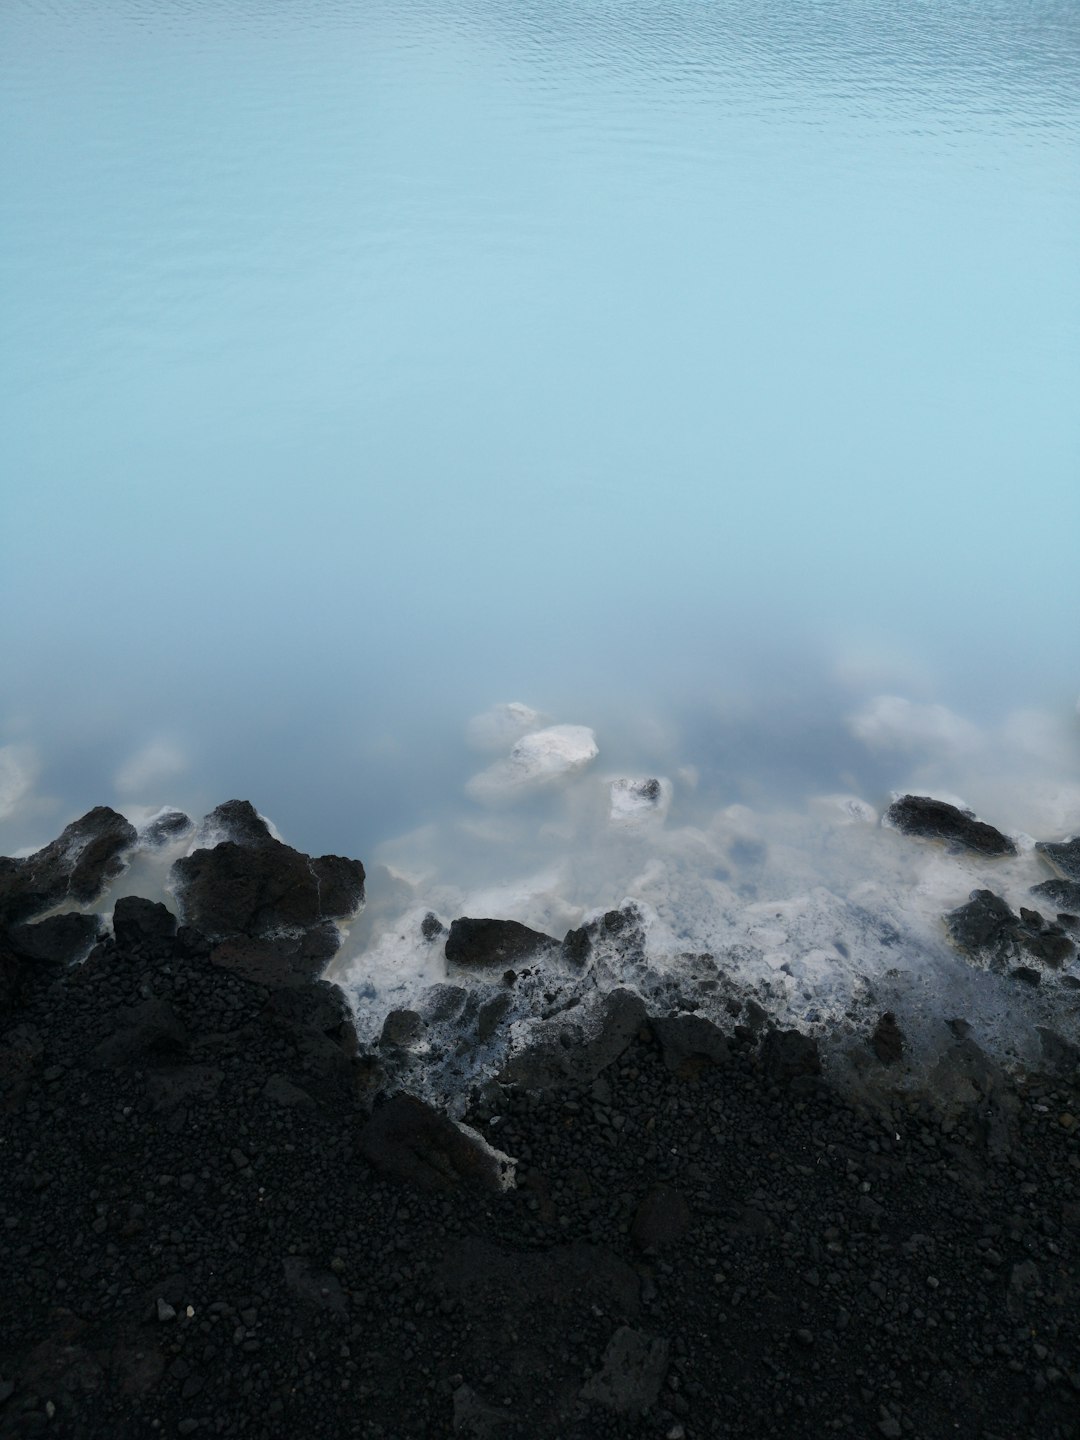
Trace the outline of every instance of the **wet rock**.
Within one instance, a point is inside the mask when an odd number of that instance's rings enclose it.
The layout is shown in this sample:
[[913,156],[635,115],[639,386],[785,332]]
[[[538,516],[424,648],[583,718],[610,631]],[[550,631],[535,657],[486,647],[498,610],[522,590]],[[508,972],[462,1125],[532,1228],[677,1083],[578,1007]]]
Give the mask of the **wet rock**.
[[786,1083],[799,1078],[821,1075],[821,1067],[818,1041],[794,1029],[788,1030],[773,1029],[766,1034],[761,1047],[761,1056],[764,1072],[770,1079]]
[[1038,842],[1035,847],[1037,852],[1043,855],[1064,879],[1080,883],[1080,835],[1063,842]]
[[1037,1026],[1043,1062],[1049,1072],[1065,1079],[1076,1079],[1080,1064],[1080,1047],[1049,1027]]
[[336,934],[331,947],[323,937],[309,933],[298,936],[260,939],[238,938],[225,940],[210,951],[211,963],[253,983],[276,987],[304,985],[320,975],[339,943]]
[[451,1190],[463,1187],[500,1194],[512,1179],[514,1162],[450,1120],[446,1115],[413,1096],[400,1092],[376,1108],[360,1133],[360,1150],[377,1171],[394,1179],[416,1185],[425,1190]]
[[882,1064],[889,1065],[896,1064],[902,1059],[904,1048],[904,1037],[893,1012],[885,1012],[879,1019],[872,1035],[870,1043],[873,1053]]
[[446,927],[433,912],[428,911],[423,918],[421,924],[421,933],[424,940],[430,943],[448,934]]
[[275,1026],[295,1040],[308,1030],[331,1041],[348,1055],[356,1055],[357,1038],[351,1009],[340,987],[328,981],[321,980],[305,986],[272,990],[261,1013],[262,1021]]
[[966,904],[947,914],[945,918],[946,928],[950,938],[957,947],[997,968],[1002,968],[1029,955],[1051,966],[1060,966],[1073,952],[1076,946],[1061,926],[1047,923],[1037,911],[1023,909],[1020,915],[1015,914],[1004,900],[989,890],[975,890]]
[[631,1239],[640,1250],[656,1249],[673,1244],[683,1236],[690,1226],[691,1216],[689,1205],[681,1193],[669,1186],[659,1186],[652,1190],[639,1205],[631,1227]]
[[560,947],[554,938],[511,920],[463,918],[452,921],[444,952],[449,964],[470,969],[491,966],[504,970],[510,965],[540,957],[546,952],[552,953]]
[[364,899],[364,870],[361,862],[336,856],[310,857],[274,839],[248,802],[230,802],[209,815],[204,825],[210,836],[224,830],[243,839],[222,841],[210,849],[199,849],[173,863],[172,874],[184,921],[211,938],[218,939],[242,935],[254,938],[274,938],[282,932],[297,932],[325,926],[328,921],[352,918]]
[[79,963],[85,959],[102,933],[102,921],[99,915],[71,912],[35,922],[12,926],[7,936],[12,949],[24,960],[62,966]]
[[396,1009],[388,1013],[383,1024],[379,1042],[382,1047],[407,1048],[414,1044],[422,1038],[427,1028],[421,1015],[414,1010],[408,1009]]
[[1017,854],[1015,843],[992,826],[978,820],[972,812],[960,809],[943,801],[906,794],[889,806],[884,818],[885,823],[906,834],[928,839],[943,841],[986,856],[1003,856]]
[[177,919],[165,906],[133,895],[117,900],[113,913],[113,933],[118,944],[122,946],[133,946],[145,941],[161,943],[171,941],[177,932]]
[[611,783],[609,818],[613,824],[621,826],[632,826],[641,822],[661,818],[666,814],[670,804],[671,787],[669,782],[663,782],[656,778],[618,778]]
[[530,1033],[528,1047],[510,1058],[501,1077],[504,1083],[515,1083],[527,1089],[545,1090],[587,1085],[622,1054],[646,1022],[646,1009],[640,997],[629,991],[620,989],[573,1005],[559,1015],[534,1027]]
[[667,1372],[670,1346],[667,1340],[651,1336],[622,1325],[614,1334],[606,1347],[600,1369],[586,1383],[581,1392],[583,1400],[597,1404],[618,1414],[636,1416],[656,1403]]
[[140,842],[150,847],[158,848],[189,835],[194,829],[194,822],[182,811],[173,809],[167,810],[150,820],[139,833]]
[[1080,912],[1080,882],[1056,878],[1052,878],[1032,886],[1030,892],[1053,905],[1062,907],[1067,912]]
[[138,838],[135,828],[121,815],[107,807],[97,807],[66,827],[59,837],[33,855],[23,858],[0,857],[0,919],[12,923],[30,919],[67,899],[85,905],[98,898],[105,886],[124,869],[128,854]]
[[668,1069],[682,1078],[693,1078],[707,1065],[726,1065],[730,1058],[730,1047],[728,1039],[718,1027],[701,1015],[691,1013],[663,1018],[651,1018],[650,1025]]
[[526,734],[516,741],[506,759],[500,760],[470,780],[466,790],[476,800],[490,804],[502,803],[561,782],[583,770],[599,753],[593,730],[581,725],[555,725]]

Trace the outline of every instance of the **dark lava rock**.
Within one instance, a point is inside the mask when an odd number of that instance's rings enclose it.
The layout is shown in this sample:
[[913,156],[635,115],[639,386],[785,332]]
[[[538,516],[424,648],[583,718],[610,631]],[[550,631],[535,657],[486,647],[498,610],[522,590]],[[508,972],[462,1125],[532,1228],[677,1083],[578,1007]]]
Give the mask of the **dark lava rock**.
[[233,799],[218,806],[204,817],[199,827],[197,839],[199,844],[209,847],[227,841],[252,848],[275,843],[267,822],[258,813],[249,801]]
[[682,1237],[690,1226],[691,1212],[685,1197],[678,1191],[669,1186],[657,1186],[647,1195],[638,1208],[631,1226],[631,1237],[637,1247],[643,1250],[660,1248],[674,1243]]
[[165,905],[134,896],[119,898],[114,907],[113,916],[113,933],[117,943],[124,946],[136,945],[143,941],[156,942],[169,942],[176,936],[177,920]]
[[904,1048],[904,1037],[893,1012],[885,1012],[880,1018],[871,1037],[870,1046],[878,1060],[885,1065],[891,1065],[899,1062],[902,1057]]
[[1068,880],[1080,882],[1080,835],[1063,842],[1037,842],[1035,849],[1045,856],[1059,873]]
[[1043,1061],[1049,1072],[1067,1079],[1076,1078],[1080,1065],[1080,1047],[1048,1027],[1038,1026],[1037,1031],[1040,1041]]
[[194,823],[184,812],[177,810],[169,810],[150,821],[140,832],[140,839],[143,844],[157,848],[163,846],[191,833],[194,829]]
[[1080,912],[1080,882],[1055,878],[1032,885],[1030,893],[1044,899],[1068,912]]
[[665,1018],[652,1018],[649,1022],[668,1069],[684,1078],[696,1077],[703,1065],[725,1065],[730,1059],[730,1048],[728,1039],[718,1027],[701,1015],[689,1013]]
[[503,971],[510,964],[536,957],[539,952],[558,950],[560,944],[554,938],[513,921],[496,919],[477,919],[462,917],[452,922],[444,951],[447,960],[450,964],[465,968],[497,966]]
[[384,1047],[407,1048],[421,1039],[427,1028],[423,1018],[414,1010],[405,1008],[390,1011],[385,1018],[380,1035],[380,1046]]
[[337,1276],[331,1272],[321,1272],[316,1270],[308,1259],[296,1255],[286,1256],[282,1263],[283,1277],[286,1291],[290,1297],[301,1305],[316,1311],[323,1311],[342,1319],[346,1317],[348,1310],[346,1297]]
[[646,1024],[646,1008],[640,997],[630,991],[618,989],[587,1003],[579,1003],[534,1028],[529,1048],[511,1057],[499,1078],[505,1083],[515,1083],[527,1089],[544,1090],[587,1085],[621,1055]]
[[243,936],[224,940],[210,951],[210,962],[255,983],[274,986],[305,984],[319,976],[340,945],[340,934],[330,921],[296,935],[254,939]]
[[107,884],[124,870],[127,853],[137,841],[137,831],[123,816],[107,807],[97,807],[65,828],[59,837],[33,855],[23,858],[0,857],[0,918],[11,923],[28,919],[68,899],[84,904],[96,899]]
[[360,1150],[378,1172],[394,1179],[414,1184],[425,1190],[452,1190],[463,1186],[491,1193],[501,1193],[505,1187],[506,1164],[442,1113],[413,1096],[400,1092],[376,1108],[360,1133]]
[[821,1061],[817,1040],[793,1029],[787,1030],[773,1029],[766,1034],[761,1047],[761,1058],[764,1071],[770,1079],[786,1083],[798,1078],[821,1075]]
[[243,838],[223,841],[210,849],[200,849],[174,863],[172,871],[184,921],[215,940],[238,935],[266,937],[282,931],[306,930],[330,920],[352,918],[364,899],[364,868],[360,862],[336,856],[312,858],[274,839],[248,802],[233,801],[211,813],[202,827],[210,836],[223,830]]
[[83,961],[102,933],[102,921],[99,915],[71,912],[35,922],[13,926],[8,933],[9,943],[18,955],[29,961],[66,965],[75,964]]
[[91,1063],[99,1068],[170,1061],[186,1049],[187,1032],[175,1009],[163,999],[151,998],[118,1013],[116,1030],[96,1046],[91,1056]]
[[992,966],[1002,967],[1027,955],[1051,966],[1059,966],[1075,951],[1074,943],[1060,925],[1047,923],[1037,911],[1024,909],[1019,916],[1013,912],[1005,900],[988,890],[972,891],[969,902],[944,916],[949,938],[957,947],[977,957],[985,957]]
[[424,940],[430,943],[448,933],[445,926],[433,912],[428,911],[423,918],[421,924],[421,932]]
[[893,803],[885,813],[885,821],[903,833],[929,839],[945,841],[987,856],[1016,855],[1015,843],[993,827],[976,819],[972,813],[939,800],[911,795],[905,795]]
[[595,1403],[622,1415],[636,1416],[656,1403],[667,1372],[670,1348],[669,1342],[624,1326],[615,1331],[605,1351],[600,1369],[585,1384],[581,1393],[584,1400]]

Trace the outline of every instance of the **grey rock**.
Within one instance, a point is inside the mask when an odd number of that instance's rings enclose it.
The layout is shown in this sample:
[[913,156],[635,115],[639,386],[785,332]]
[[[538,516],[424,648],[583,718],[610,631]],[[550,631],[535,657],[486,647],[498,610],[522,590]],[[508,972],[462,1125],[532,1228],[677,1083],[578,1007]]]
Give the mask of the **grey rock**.
[[583,1399],[623,1415],[636,1416],[656,1403],[667,1372],[670,1346],[667,1340],[651,1336],[622,1325],[613,1335],[606,1348],[600,1368],[586,1383],[581,1392]]
[[958,948],[996,968],[1001,968],[1030,956],[1050,966],[1060,966],[1074,951],[1076,946],[1061,926],[1047,923],[1037,911],[1025,909],[1017,916],[1002,898],[987,889],[971,891],[970,901],[945,915],[945,923],[949,938]]
[[191,833],[195,829],[192,820],[184,813],[178,810],[169,810],[150,821],[140,832],[140,839],[144,845],[158,848]]
[[282,1264],[284,1282],[287,1293],[303,1306],[315,1310],[325,1311],[342,1319],[347,1316],[347,1299],[338,1278],[330,1271],[317,1271],[307,1258],[291,1255],[285,1257]]
[[423,1019],[419,1013],[410,1009],[395,1009],[388,1013],[383,1024],[379,1042],[382,1047],[407,1048],[421,1040],[427,1028]]
[[1063,879],[1055,877],[1032,886],[1030,893],[1070,912],[1080,912],[1080,881]]
[[1080,882],[1080,835],[1063,842],[1037,842],[1035,849],[1049,861],[1062,877],[1071,881]]
[[510,1058],[501,1077],[504,1083],[515,1083],[527,1089],[555,1089],[588,1085],[622,1054],[646,1021],[646,1009],[639,996],[621,989],[577,1003],[559,1015],[535,1027],[529,1047]]
[[651,1019],[649,1023],[661,1050],[665,1064],[670,1071],[685,1077],[695,1074],[704,1065],[726,1065],[730,1059],[730,1048],[728,1039],[713,1022],[698,1014],[688,1013],[671,1017]]

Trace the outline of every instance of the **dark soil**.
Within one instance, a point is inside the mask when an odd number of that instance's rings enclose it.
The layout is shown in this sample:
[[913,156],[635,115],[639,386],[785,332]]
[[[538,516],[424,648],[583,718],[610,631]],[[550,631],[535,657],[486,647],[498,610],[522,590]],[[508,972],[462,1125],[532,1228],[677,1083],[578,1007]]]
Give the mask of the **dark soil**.
[[[76,969],[17,959],[0,1027],[0,1435],[124,1436],[593,1437],[968,1437],[1057,1440],[1080,1435],[1080,1095],[1071,1080],[997,1079],[954,1108],[879,1093],[847,1100],[790,1046],[749,1032],[715,1063],[671,1066],[648,1024],[586,1088],[534,1091],[489,1085],[467,1118],[498,1148],[519,1159],[517,1188],[493,1194],[485,1166],[417,1164],[414,1183],[395,1181],[368,1161],[373,1080],[329,985],[260,985],[190,929],[174,937],[132,906],[123,927]],[[435,1132],[410,1111],[414,1134]]]

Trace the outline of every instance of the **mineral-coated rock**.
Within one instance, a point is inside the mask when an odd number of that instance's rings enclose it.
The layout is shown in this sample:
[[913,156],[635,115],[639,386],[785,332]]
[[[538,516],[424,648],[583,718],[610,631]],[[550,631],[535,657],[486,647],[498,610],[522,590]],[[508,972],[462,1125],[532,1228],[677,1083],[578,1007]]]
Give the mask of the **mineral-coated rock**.
[[0,857],[0,920],[11,922],[29,919],[66,900],[86,904],[96,899],[107,884],[124,870],[128,853],[137,841],[137,831],[123,816],[107,807],[97,807],[66,827],[59,837],[27,858]]
[[557,950],[558,942],[554,938],[511,920],[491,919],[476,919],[464,917],[452,922],[444,950],[448,963],[463,968],[497,966],[500,970],[535,957],[540,952]]

